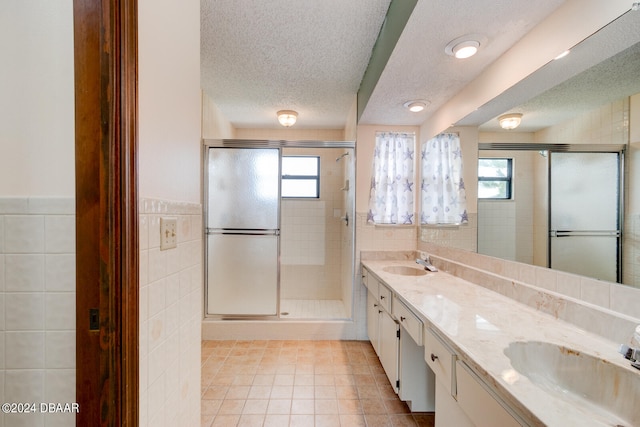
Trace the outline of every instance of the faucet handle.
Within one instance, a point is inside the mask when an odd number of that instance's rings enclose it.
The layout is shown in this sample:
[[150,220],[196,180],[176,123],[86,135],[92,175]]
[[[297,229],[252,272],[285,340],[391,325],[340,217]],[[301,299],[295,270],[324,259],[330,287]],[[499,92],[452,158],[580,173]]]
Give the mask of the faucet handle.
[[631,361],[632,362],[640,362],[640,360],[638,360],[640,354],[640,350],[628,346],[624,344],[622,344],[619,349],[619,353],[623,355],[624,358]]

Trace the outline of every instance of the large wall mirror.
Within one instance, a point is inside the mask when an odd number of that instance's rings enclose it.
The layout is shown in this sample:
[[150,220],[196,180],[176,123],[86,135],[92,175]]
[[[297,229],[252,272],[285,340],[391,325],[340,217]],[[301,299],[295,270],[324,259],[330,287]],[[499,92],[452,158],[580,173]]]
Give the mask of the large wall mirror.
[[[509,173],[505,166],[510,165],[512,193],[506,196],[497,193],[478,199],[478,252],[516,261],[554,268],[604,280],[640,287],[640,249],[637,244],[640,232],[640,139],[637,135],[640,117],[640,12],[629,11],[573,48],[567,57],[552,61],[533,74],[458,123],[462,126],[479,126],[479,174],[504,176]],[[499,127],[498,117],[506,113],[522,113],[522,122],[518,128],[506,131]],[[574,226],[557,219],[558,201],[570,207],[568,215],[579,224]],[[588,233],[578,218],[580,212],[588,220],[595,220],[595,233]],[[594,269],[594,265],[606,262],[614,266],[607,272]],[[555,259],[555,255],[570,251],[576,255],[565,261]],[[566,249],[577,235],[575,249]],[[609,209],[609,213],[598,213],[600,208]],[[599,220],[608,215],[612,222]],[[580,188],[589,190],[579,196]]]

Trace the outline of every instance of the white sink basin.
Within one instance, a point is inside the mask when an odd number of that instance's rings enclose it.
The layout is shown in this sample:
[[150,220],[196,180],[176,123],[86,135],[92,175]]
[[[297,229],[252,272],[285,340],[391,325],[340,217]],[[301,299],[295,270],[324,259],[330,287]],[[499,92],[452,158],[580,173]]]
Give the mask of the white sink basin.
[[408,276],[422,276],[427,274],[426,270],[418,268],[406,266],[388,266],[383,268],[383,271],[394,274]]
[[525,376],[538,387],[562,399],[580,407],[581,411],[591,414],[594,420],[598,420],[615,427],[623,427],[640,426],[640,406],[637,401],[640,394],[640,371],[636,372],[630,367],[626,369],[600,358],[561,346],[544,342],[533,341],[529,342],[513,342],[503,352],[510,359],[512,367],[519,373]]

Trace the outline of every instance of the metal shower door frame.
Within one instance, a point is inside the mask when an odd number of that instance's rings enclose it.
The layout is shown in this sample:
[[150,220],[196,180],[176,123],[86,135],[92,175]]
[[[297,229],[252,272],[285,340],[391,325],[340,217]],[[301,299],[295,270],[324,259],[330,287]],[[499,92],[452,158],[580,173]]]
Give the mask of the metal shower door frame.
[[[356,147],[355,141],[296,141],[274,140],[249,140],[227,139],[202,139],[202,170],[203,194],[203,218],[208,218],[208,203],[207,199],[208,191],[208,148],[278,148],[280,159],[282,156],[282,148],[339,148],[352,149],[354,153],[354,169],[356,165],[355,157]],[[275,316],[245,316],[211,315],[207,314],[208,290],[208,262],[207,244],[203,244],[203,273],[204,283],[203,314],[205,319],[220,320],[254,320],[258,319],[269,320],[281,320],[280,311],[280,265],[278,260],[277,273],[277,312]],[[352,263],[351,279],[352,299],[351,316],[354,317],[354,300],[353,296],[356,272],[355,263],[355,225],[352,230],[351,265]],[[206,228],[202,227],[205,234],[204,242],[206,242]],[[280,201],[278,205],[278,215],[280,215]],[[353,211],[355,215],[355,205]]]
[[552,207],[551,203],[552,195],[551,160],[553,153],[564,153],[568,152],[577,153],[609,153],[618,155],[618,179],[617,228],[615,236],[617,238],[616,251],[616,282],[621,284],[623,276],[623,244],[622,240],[624,233],[624,170],[625,149],[624,145],[590,144],[571,144],[555,145],[552,144],[544,149],[548,152],[547,161],[547,201],[548,205],[547,214],[547,267],[552,268],[552,237],[589,236],[593,235],[614,236],[613,234],[602,233],[586,234],[580,231],[568,231],[552,230]]

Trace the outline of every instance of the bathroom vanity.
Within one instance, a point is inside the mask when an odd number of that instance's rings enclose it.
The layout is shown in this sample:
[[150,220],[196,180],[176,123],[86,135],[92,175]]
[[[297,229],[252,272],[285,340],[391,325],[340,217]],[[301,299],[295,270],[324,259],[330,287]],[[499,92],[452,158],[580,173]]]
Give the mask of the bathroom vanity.
[[640,388],[640,375],[617,352],[617,344],[493,291],[443,271],[425,272],[414,259],[362,259],[363,284],[367,287],[367,329],[372,343],[392,384],[402,400],[407,401],[412,411],[436,411],[436,426],[470,427],[475,426],[626,426],[640,425],[640,409],[633,403]]
[[401,400],[406,401],[413,412],[434,412],[434,375],[424,362],[423,331],[423,322],[398,299],[387,285],[377,279],[373,274],[369,275],[367,270],[363,268],[363,283],[367,288],[367,332],[373,347],[394,390],[399,396]]

